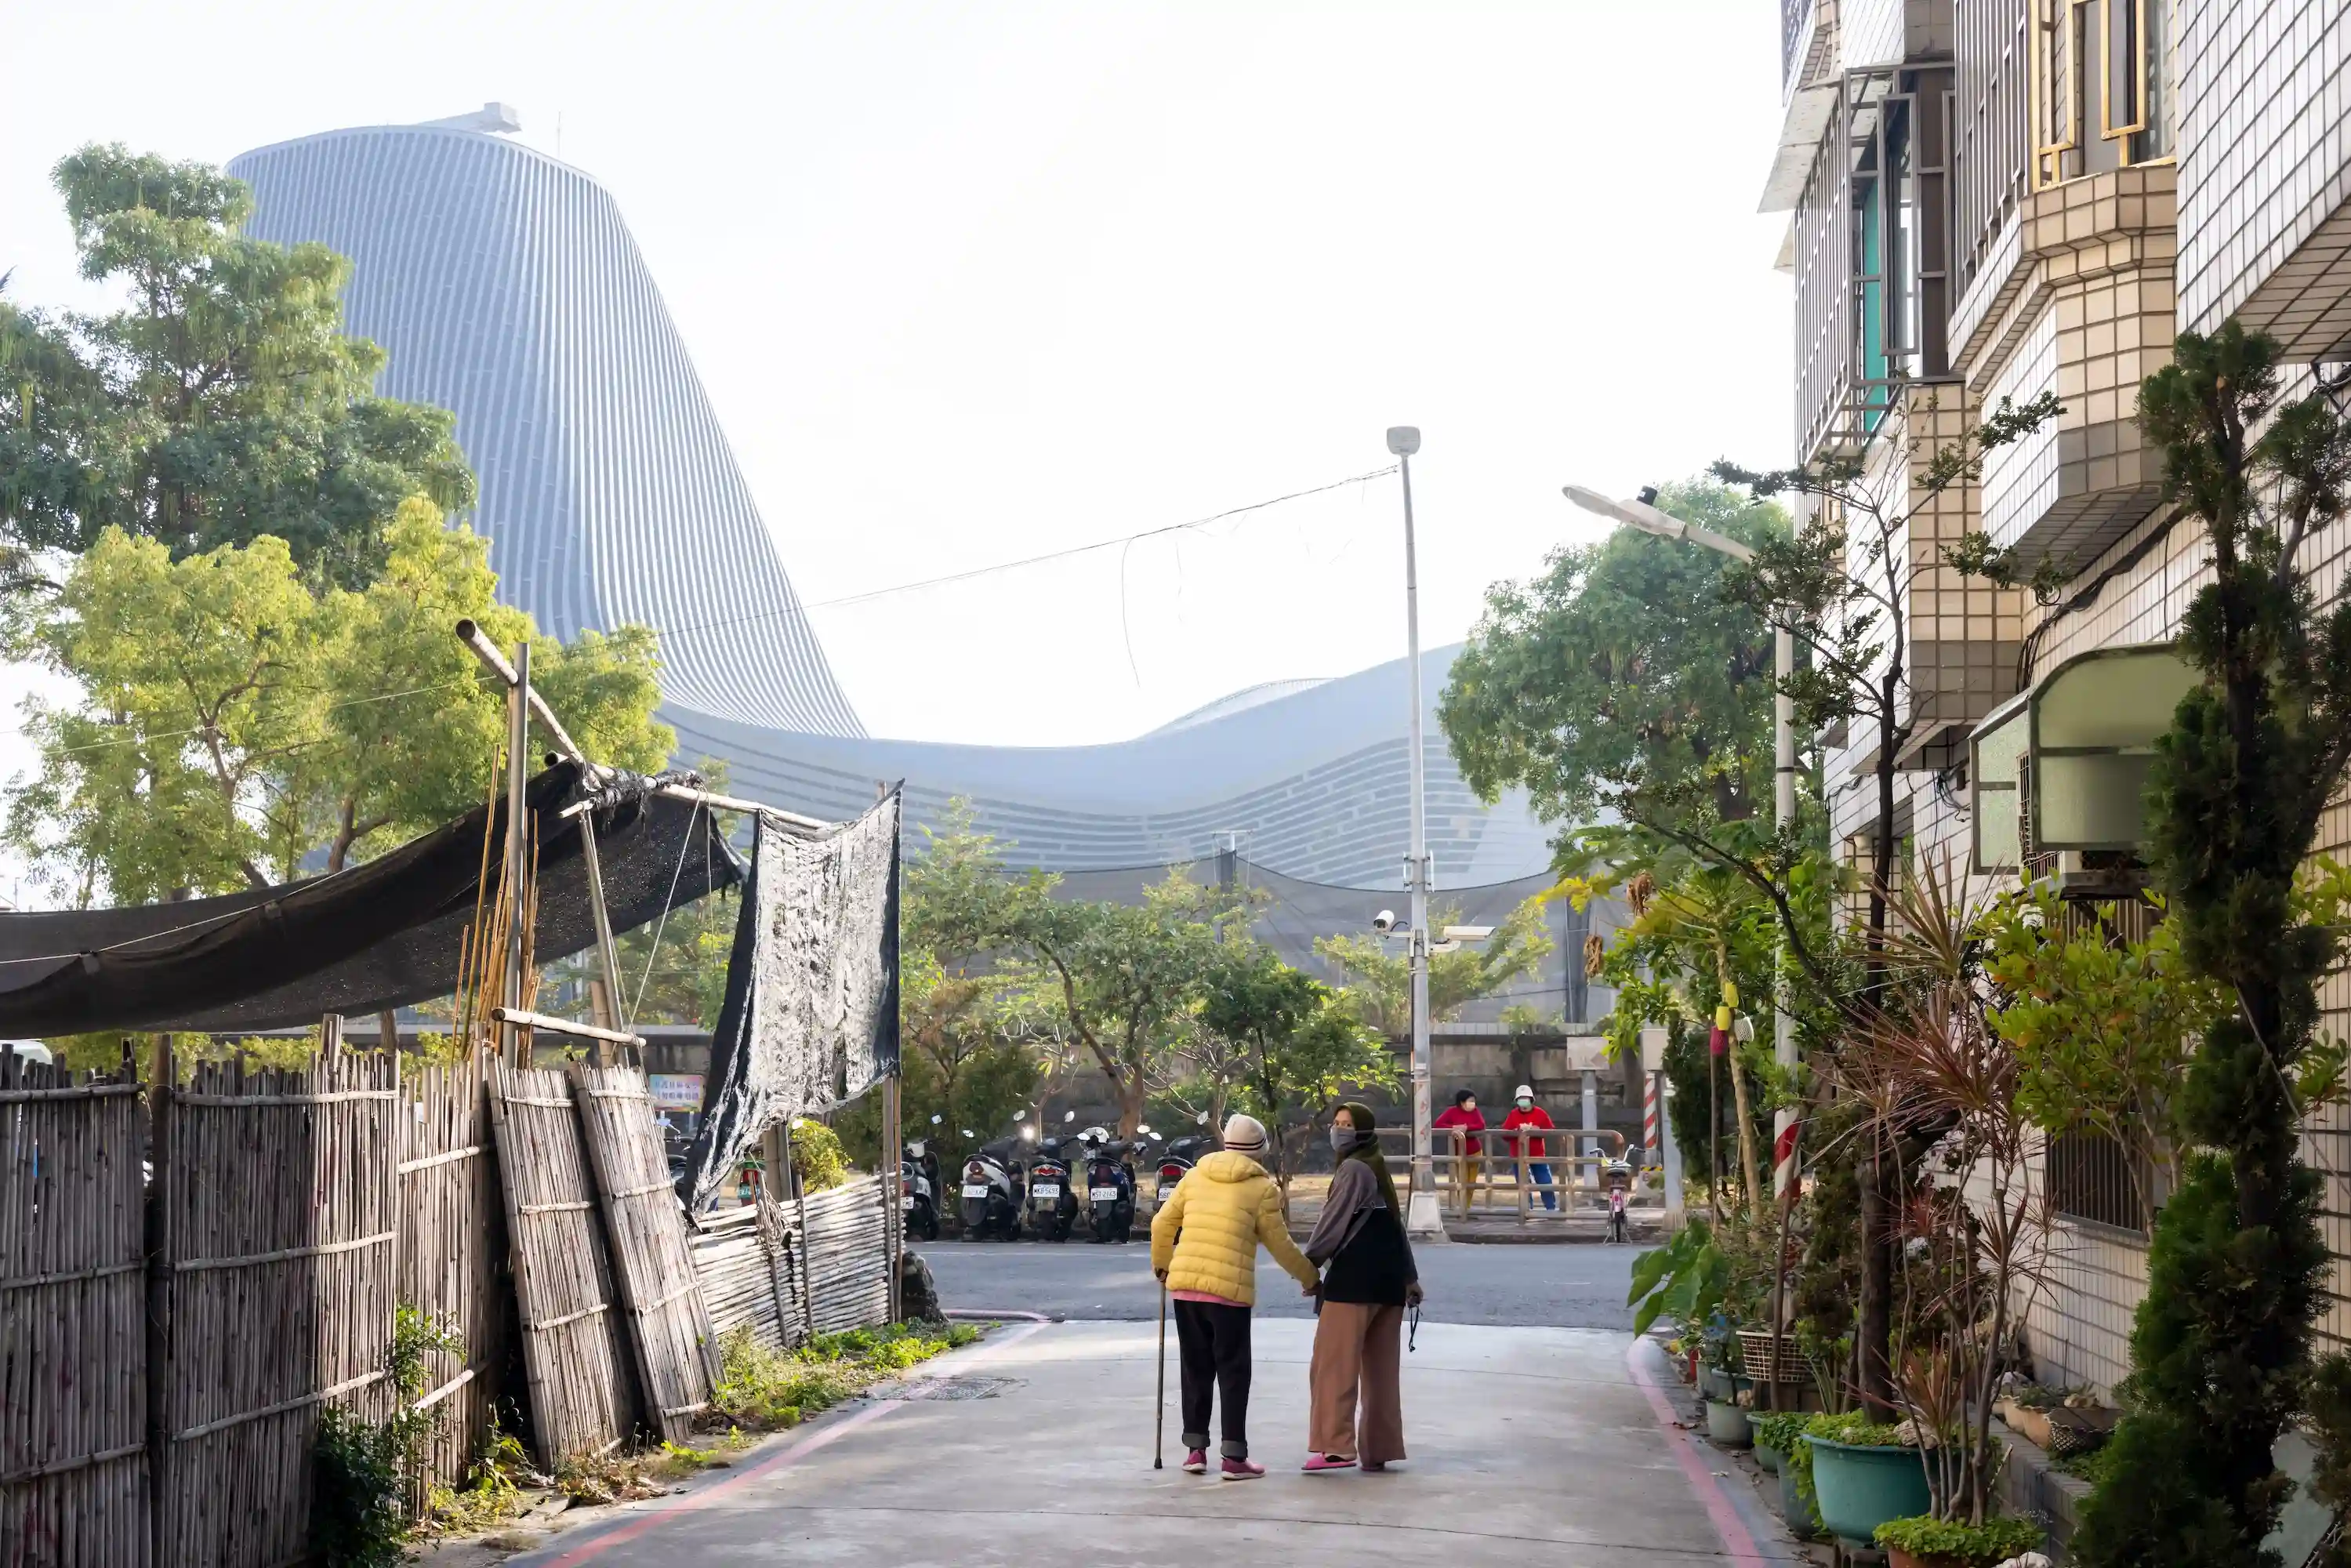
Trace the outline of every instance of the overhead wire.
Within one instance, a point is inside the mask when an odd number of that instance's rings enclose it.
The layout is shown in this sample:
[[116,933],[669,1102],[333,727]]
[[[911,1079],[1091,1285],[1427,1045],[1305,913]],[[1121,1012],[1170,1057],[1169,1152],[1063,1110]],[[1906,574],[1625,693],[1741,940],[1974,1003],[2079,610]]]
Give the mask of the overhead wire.
[[1200,517],[1012,559],[804,603],[664,629],[660,635],[671,637],[798,615],[805,618],[810,612],[858,604],[898,594],[960,583],[988,576],[1117,548],[1123,549],[1146,539],[1190,531],[1296,500],[1374,481],[1399,471],[1393,464],[1366,473],[1281,495]]

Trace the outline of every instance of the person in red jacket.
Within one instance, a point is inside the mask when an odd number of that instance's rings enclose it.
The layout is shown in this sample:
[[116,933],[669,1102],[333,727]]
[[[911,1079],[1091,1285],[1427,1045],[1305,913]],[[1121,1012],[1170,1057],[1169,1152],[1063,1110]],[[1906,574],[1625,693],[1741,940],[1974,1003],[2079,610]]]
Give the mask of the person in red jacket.
[[[1463,1144],[1464,1156],[1457,1166],[1456,1186],[1464,1215],[1468,1213],[1477,1187],[1482,1162],[1483,1140],[1473,1135],[1466,1137]],[[1431,1125],[1437,1129],[1459,1129],[1482,1133],[1488,1126],[1478,1108],[1474,1092],[1466,1089],[1457,1092],[1453,1106],[1437,1117]]]
[[[1547,1112],[1535,1103],[1531,1085],[1522,1084],[1516,1089],[1514,1105],[1503,1123],[1504,1130],[1529,1128],[1552,1130],[1556,1127]],[[1546,1210],[1557,1210],[1557,1201],[1551,1166],[1540,1156],[1548,1154],[1552,1140],[1528,1138],[1530,1162],[1527,1167],[1529,1178],[1540,1192]],[[1520,1140],[1514,1137],[1503,1140],[1515,1171]]]

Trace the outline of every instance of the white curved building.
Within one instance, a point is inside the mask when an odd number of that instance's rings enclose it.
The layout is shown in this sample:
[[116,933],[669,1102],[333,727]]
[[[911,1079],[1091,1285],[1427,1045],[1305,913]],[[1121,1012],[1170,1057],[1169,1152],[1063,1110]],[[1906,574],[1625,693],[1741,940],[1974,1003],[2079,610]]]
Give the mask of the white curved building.
[[[345,301],[348,327],[389,351],[383,394],[449,408],[481,487],[476,526],[489,539],[503,593],[556,636],[636,622],[675,635],[664,637],[665,710],[684,759],[726,758],[733,789],[789,809],[837,817],[871,802],[876,779],[904,779],[917,822],[965,796],[1017,861],[1070,872],[1196,861],[1235,844],[1250,861],[1302,881],[1384,889],[1401,886],[1406,834],[1406,691],[1403,660],[1339,680],[1268,683],[1221,700],[1133,741],[1092,747],[1000,748],[870,739],[831,674],[660,295],[609,193],[585,173],[463,119],[434,125],[345,129],[265,147],[233,159],[228,171],[254,188],[253,235],[284,243],[320,241],[355,263]],[[1498,883],[1536,874],[1548,864],[1547,834],[1516,797],[1488,811],[1462,782],[1432,719],[1426,755],[1430,841],[1440,887]],[[1425,689],[1433,705],[1454,650],[1426,654]]]

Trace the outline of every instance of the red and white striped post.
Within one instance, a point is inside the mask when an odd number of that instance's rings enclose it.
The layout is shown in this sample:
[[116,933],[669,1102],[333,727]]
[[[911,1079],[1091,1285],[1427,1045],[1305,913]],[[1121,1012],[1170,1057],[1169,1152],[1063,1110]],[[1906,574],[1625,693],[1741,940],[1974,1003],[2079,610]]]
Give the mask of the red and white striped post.
[[1644,1134],[1643,1171],[1661,1168],[1663,1161],[1660,1130],[1662,1072],[1652,1071],[1645,1074]]

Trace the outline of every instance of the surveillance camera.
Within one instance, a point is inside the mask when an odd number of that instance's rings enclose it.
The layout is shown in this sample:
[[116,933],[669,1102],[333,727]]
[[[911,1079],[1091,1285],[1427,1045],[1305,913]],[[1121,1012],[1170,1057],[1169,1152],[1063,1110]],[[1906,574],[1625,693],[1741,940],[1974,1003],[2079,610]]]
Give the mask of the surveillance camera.
[[1396,918],[1393,911],[1383,909],[1374,915],[1372,923],[1374,930],[1378,934],[1384,935],[1392,931],[1395,925]]

